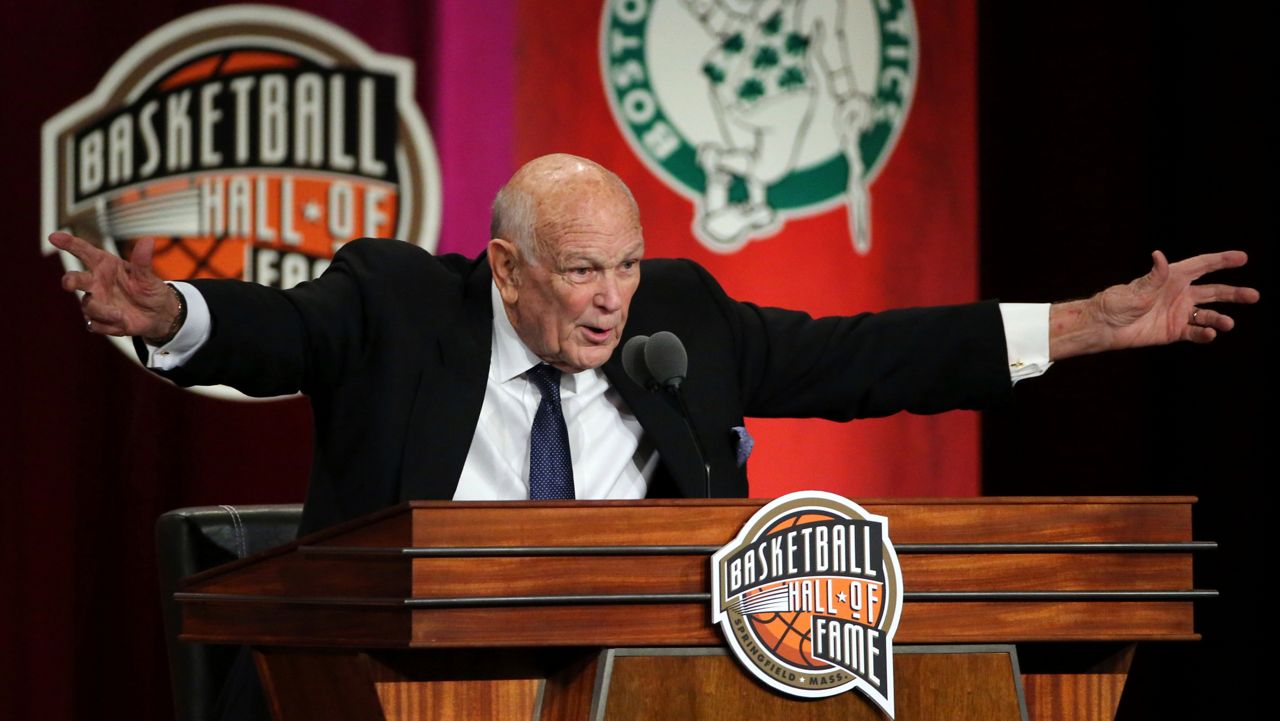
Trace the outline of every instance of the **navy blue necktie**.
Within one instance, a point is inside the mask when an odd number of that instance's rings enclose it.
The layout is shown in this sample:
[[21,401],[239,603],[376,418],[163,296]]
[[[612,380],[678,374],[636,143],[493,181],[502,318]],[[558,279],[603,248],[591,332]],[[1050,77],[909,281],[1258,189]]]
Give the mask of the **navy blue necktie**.
[[542,398],[533,420],[530,445],[530,500],[575,499],[575,493],[567,429],[560,402],[560,370],[545,364],[541,364],[530,369],[525,375],[540,389]]

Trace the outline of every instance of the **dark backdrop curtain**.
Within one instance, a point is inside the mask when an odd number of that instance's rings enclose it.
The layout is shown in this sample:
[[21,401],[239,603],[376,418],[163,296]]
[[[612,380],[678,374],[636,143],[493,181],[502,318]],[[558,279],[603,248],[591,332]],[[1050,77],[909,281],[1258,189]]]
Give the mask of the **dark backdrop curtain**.
[[[60,721],[118,715],[140,720],[173,718],[157,595],[152,533],[155,518],[165,510],[188,505],[301,501],[309,468],[310,412],[302,399],[245,404],[214,400],[182,391],[141,371],[111,344],[85,333],[76,303],[58,288],[59,259],[39,254],[40,132],[42,122],[91,92],[116,59],[147,34],[167,22],[217,3],[165,0],[110,2],[54,0],[5,5],[0,50],[0,137],[4,141],[3,186],[5,261],[1,286],[9,329],[0,357],[5,385],[0,403],[0,534],[0,718]],[[285,4],[311,12],[346,28],[380,52],[410,57],[417,63],[418,98],[431,98],[440,49],[448,45],[435,31],[443,10],[434,3],[394,0],[372,3],[312,0]],[[432,129],[442,101],[421,104]]]
[[1271,51],[1274,15],[1256,5],[1145,2],[1105,5],[984,2],[980,11],[980,193],[983,295],[1018,301],[1076,297],[1146,272],[1150,250],[1161,249],[1172,258],[1228,248],[1245,249],[1251,266],[1223,278],[1263,290],[1264,304],[1234,312],[1240,327],[1211,346],[1152,349],[1073,361],[1055,366],[1045,378],[1019,385],[1014,406],[984,415],[984,493],[995,495],[1194,495],[1197,539],[1219,541],[1220,550],[1198,557],[1197,587],[1220,589],[1220,600],[1198,604],[1197,623],[1203,643],[1140,646],[1121,710],[1123,718],[1245,718],[1254,712],[1244,704],[1261,697],[1262,668],[1238,655],[1250,644],[1265,643],[1263,580],[1268,568],[1270,512],[1266,479],[1274,469],[1274,435],[1262,427],[1272,381],[1264,340],[1273,334],[1272,254],[1276,233],[1275,61]]

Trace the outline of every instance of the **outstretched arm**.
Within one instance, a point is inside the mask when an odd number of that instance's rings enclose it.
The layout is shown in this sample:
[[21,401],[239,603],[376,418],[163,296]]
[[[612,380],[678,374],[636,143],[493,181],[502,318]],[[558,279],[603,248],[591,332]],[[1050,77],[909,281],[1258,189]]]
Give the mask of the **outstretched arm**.
[[1153,268],[1148,274],[1127,284],[1114,286],[1086,299],[1054,304],[1050,311],[1050,357],[1054,361],[1074,356],[1119,349],[1166,344],[1184,340],[1200,343],[1212,342],[1218,334],[1234,328],[1234,320],[1226,314],[1198,306],[1211,303],[1256,303],[1260,296],[1256,289],[1220,284],[1193,285],[1199,278],[1214,271],[1243,266],[1247,261],[1247,255],[1239,250],[1197,256],[1171,264],[1159,250],[1153,254]]
[[180,306],[177,296],[151,269],[154,241],[147,239],[136,244],[128,261],[64,232],[55,232],[48,238],[54,246],[75,256],[84,266],[84,271],[68,271],[62,278],[62,286],[66,291],[82,291],[81,307],[88,331],[105,335],[138,336],[155,345],[176,333],[179,318]]

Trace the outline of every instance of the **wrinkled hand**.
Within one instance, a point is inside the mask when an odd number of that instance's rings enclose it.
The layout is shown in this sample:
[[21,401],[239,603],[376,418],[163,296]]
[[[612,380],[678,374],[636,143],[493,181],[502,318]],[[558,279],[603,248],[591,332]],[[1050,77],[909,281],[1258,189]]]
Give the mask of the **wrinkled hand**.
[[1211,272],[1245,265],[1248,256],[1241,251],[1231,251],[1197,256],[1171,264],[1159,250],[1153,253],[1153,268],[1148,274],[1127,284],[1114,286],[1086,300],[1057,304],[1051,308],[1050,352],[1053,359],[1109,350],[1166,344],[1184,340],[1199,343],[1210,343],[1218,334],[1234,328],[1234,320],[1226,314],[1198,306],[1210,303],[1256,303],[1261,295],[1254,289],[1221,284],[1192,285],[1196,280]]
[[151,338],[161,338],[168,334],[180,308],[174,294],[151,269],[154,241],[148,238],[136,244],[128,261],[65,232],[55,232],[48,238],[54,246],[75,256],[85,267],[85,271],[69,271],[62,276],[62,289],[83,292],[81,306],[88,330],[97,334]]

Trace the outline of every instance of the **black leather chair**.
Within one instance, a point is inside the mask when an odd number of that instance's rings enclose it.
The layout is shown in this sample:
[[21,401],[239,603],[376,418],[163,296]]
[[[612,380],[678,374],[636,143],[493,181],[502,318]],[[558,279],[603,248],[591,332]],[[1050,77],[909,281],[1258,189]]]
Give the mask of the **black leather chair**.
[[211,721],[214,706],[232,663],[238,651],[238,647],[183,643],[177,638],[180,627],[179,609],[172,597],[182,579],[199,572],[295,540],[301,516],[302,504],[281,505],[213,506],[184,508],[164,513],[157,521],[156,538],[161,598],[176,718],[180,721]]

